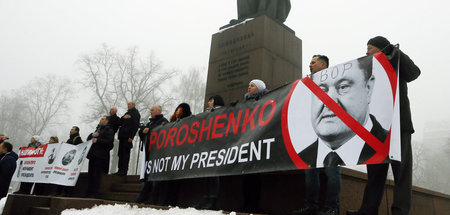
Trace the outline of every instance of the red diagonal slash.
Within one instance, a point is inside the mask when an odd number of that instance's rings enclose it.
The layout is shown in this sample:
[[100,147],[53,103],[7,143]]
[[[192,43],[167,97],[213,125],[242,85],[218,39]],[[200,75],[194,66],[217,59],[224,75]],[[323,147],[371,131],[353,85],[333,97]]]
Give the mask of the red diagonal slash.
[[[368,144],[376,151],[376,156],[374,156],[365,163],[378,163],[383,161],[389,153],[390,132],[388,138],[387,137],[384,144],[366,129],[340,106],[332,99],[315,83],[308,77],[306,77],[301,80],[311,91],[315,95],[338,117],[357,135]],[[395,72],[383,53],[375,55],[377,59],[381,63],[388,74],[391,84],[394,97],[395,99],[396,79]],[[391,79],[393,74],[394,79],[395,80]],[[389,75],[390,71],[392,73]]]
[[311,91],[315,95],[338,117],[340,118],[343,123],[344,123],[360,137],[374,149],[377,153],[382,151],[384,147],[383,143],[379,140],[366,129],[331,98],[315,83],[308,77],[306,77],[301,80]]
[[[314,92],[311,88],[315,88],[315,92],[321,92],[322,96],[330,101],[328,105],[324,102],[327,106],[331,107],[332,106],[339,111],[334,110],[333,112],[345,123],[359,136],[376,150],[376,154],[363,164],[368,164],[381,163],[388,156],[390,140],[390,132],[384,143],[382,143],[363,127],[338,105],[310,79],[306,78],[305,80],[301,79],[294,82],[289,92],[283,105],[282,118],[282,131],[286,149],[294,164],[300,169],[306,169],[310,168],[298,155],[292,144],[290,137],[288,126],[288,109],[291,97],[300,80],[308,87],[308,82],[310,86],[310,90]],[[397,87],[397,75],[394,69],[384,54],[381,52],[373,55],[382,66],[390,82],[394,101]],[[337,114],[342,113],[344,114]]]

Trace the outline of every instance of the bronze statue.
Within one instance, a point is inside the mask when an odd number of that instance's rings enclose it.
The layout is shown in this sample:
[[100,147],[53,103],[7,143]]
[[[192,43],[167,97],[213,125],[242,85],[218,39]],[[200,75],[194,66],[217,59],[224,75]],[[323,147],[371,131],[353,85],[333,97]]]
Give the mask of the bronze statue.
[[237,0],[238,18],[239,20],[251,17],[258,14],[265,14],[271,17],[276,19],[282,23],[284,23],[289,13],[291,7],[290,0]]

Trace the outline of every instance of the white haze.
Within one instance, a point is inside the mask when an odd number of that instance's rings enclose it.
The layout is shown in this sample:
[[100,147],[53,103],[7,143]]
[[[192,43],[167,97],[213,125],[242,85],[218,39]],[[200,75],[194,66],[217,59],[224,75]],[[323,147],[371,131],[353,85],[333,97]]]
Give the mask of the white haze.
[[[193,66],[208,67],[211,36],[231,19],[236,17],[236,1],[226,0],[172,0],[168,1],[146,0],[39,0],[0,0],[0,68],[1,76],[0,93],[20,87],[32,79],[47,73],[56,73],[72,78],[75,87],[82,74],[75,63],[81,54],[92,53],[104,43],[121,50],[137,45],[142,55],[146,55],[153,52],[158,59],[162,61],[164,70],[175,69],[185,72]],[[391,1],[387,0],[374,1],[360,0],[337,1],[333,0],[315,1],[305,1],[293,0],[291,12],[285,24],[295,31],[297,36],[303,41],[303,75],[308,74],[308,64],[312,54],[324,54],[329,57],[332,65],[365,55],[366,42],[369,38],[379,35],[385,36],[393,43],[400,43],[401,49],[409,55],[421,69],[422,73],[417,80],[409,84],[409,94],[416,132],[413,136],[413,141],[426,147],[431,146],[430,135],[437,131],[441,133],[445,154],[448,158],[450,131],[450,95],[450,72],[446,63],[450,58],[449,49],[450,27],[449,0],[432,0],[428,1],[410,0]],[[83,90],[78,90],[71,104],[73,108],[63,117],[65,124],[51,130],[60,135],[62,140],[67,138],[71,125],[81,125],[83,137],[93,129],[92,125],[85,125],[80,116],[87,109],[83,106],[90,100]],[[124,103],[120,110],[126,109]]]

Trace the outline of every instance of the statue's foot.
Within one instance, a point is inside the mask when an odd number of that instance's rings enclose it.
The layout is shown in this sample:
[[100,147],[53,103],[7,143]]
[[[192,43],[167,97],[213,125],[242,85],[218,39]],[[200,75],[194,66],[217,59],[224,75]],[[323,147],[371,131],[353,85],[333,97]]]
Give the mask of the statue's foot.
[[229,24],[233,25],[238,23],[238,20],[237,19],[233,19],[231,20],[230,20]]

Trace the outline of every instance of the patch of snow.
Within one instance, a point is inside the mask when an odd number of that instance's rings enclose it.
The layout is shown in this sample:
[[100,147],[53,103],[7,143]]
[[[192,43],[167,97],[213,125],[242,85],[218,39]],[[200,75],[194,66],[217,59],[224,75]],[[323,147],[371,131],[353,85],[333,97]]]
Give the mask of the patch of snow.
[[[91,208],[87,209],[79,209],[81,210],[73,209],[67,209],[62,211],[61,215],[96,215],[100,214],[105,215],[118,215],[116,214],[125,215],[221,215],[225,214],[221,211],[199,210],[192,208],[182,209],[177,207],[171,208],[167,210],[150,208],[139,208],[135,205],[136,206],[131,206],[127,204],[117,204],[113,205],[103,205],[95,206]],[[231,212],[230,215],[236,215],[236,212]]]
[[239,23],[237,23],[231,26],[221,29],[218,33],[220,33],[224,32],[224,31],[235,27],[239,25],[245,24],[245,23],[250,21],[254,19],[255,18],[248,18],[244,20]]
[[6,203],[7,197],[7,196],[3,198],[0,200],[0,215],[3,213],[3,210]]

